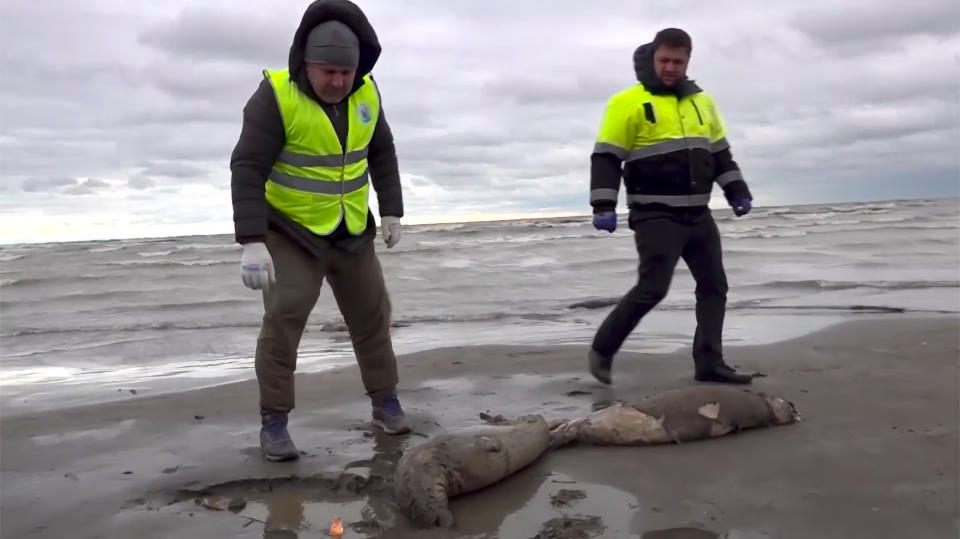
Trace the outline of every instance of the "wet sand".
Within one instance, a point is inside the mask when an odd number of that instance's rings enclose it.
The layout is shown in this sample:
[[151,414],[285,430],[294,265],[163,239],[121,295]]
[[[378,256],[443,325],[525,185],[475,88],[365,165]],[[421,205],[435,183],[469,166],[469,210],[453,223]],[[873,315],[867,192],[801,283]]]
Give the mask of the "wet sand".
[[5,412],[0,423],[0,534],[4,538],[324,537],[333,515],[342,517],[348,537],[638,537],[648,539],[729,537],[746,538],[958,537],[958,522],[960,325],[956,319],[875,318],[830,328],[812,335],[773,345],[727,349],[731,364],[767,373],[753,387],[791,399],[804,415],[804,422],[705,441],[654,447],[566,447],[548,453],[529,468],[486,490],[452,502],[455,530],[413,531],[390,504],[385,479],[403,450],[440,431],[481,422],[480,411],[508,416],[540,412],[549,419],[587,414],[596,403],[637,398],[665,389],[693,383],[689,350],[663,355],[623,354],[616,360],[613,387],[598,385],[585,371],[583,347],[479,347],[442,349],[401,357],[401,397],[415,426],[413,435],[389,437],[368,426],[369,407],[354,367],[323,374],[298,374],[298,408],[291,417],[291,430],[304,456],[294,463],[267,463],[258,455],[256,385],[251,381],[173,395],[130,394],[129,401],[13,416]]

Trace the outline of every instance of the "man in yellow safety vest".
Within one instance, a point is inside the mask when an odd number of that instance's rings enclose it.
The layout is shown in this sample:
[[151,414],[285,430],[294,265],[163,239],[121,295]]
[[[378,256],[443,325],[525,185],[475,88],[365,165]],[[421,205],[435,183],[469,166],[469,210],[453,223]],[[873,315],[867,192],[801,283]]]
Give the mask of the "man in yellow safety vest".
[[241,277],[246,287],[262,291],[264,312],[255,355],[261,417],[260,445],[267,460],[294,460],[300,455],[287,430],[288,414],[294,407],[294,375],[301,336],[325,278],[329,283],[351,339],[367,395],[371,398],[373,423],[392,435],[411,431],[397,397],[398,372],[390,334],[391,306],[373,241],[377,225],[367,205],[371,183],[377,194],[383,240],[390,249],[401,239],[402,194],[392,134],[383,113],[378,86],[370,73],[382,51],[375,31],[360,8],[348,0],[316,0],[306,8],[290,49],[287,69],[264,71],[261,83],[244,108],[242,129],[231,158],[233,210],[236,242],[242,244]]
[[593,223],[598,230],[614,231],[617,223],[616,208],[621,178],[625,186],[629,218],[640,260],[638,283],[624,296],[599,327],[588,355],[588,368],[600,382],[611,384],[612,358],[643,317],[666,296],[676,264],[682,257],[696,282],[696,328],[693,345],[696,380],[740,384],[751,383],[752,376],[737,373],[724,362],[721,338],[728,286],[722,261],[720,234],[708,206],[714,182],[720,186],[729,205],[738,217],[750,212],[752,196],[737,164],[733,159],[723,123],[711,96],[685,76],[692,49],[691,37],[682,29],[668,28],[657,33],[653,42],[640,46],[633,55],[638,83],[616,94],[608,101],[591,158],[591,204],[594,212]]

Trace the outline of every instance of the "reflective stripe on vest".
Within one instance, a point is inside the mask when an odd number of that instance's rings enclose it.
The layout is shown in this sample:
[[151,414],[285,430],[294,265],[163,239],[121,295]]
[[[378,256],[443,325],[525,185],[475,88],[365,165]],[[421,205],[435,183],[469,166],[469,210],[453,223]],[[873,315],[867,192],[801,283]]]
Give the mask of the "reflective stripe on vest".
[[318,235],[326,235],[332,232],[344,221],[350,233],[356,235],[362,233],[367,225],[369,189],[368,149],[380,111],[379,94],[374,81],[368,74],[363,83],[347,100],[348,125],[345,148],[341,146],[336,130],[321,105],[303,93],[285,70],[265,70],[264,75],[272,85],[284,124],[285,144],[273,167],[265,187],[267,202],[274,208]]

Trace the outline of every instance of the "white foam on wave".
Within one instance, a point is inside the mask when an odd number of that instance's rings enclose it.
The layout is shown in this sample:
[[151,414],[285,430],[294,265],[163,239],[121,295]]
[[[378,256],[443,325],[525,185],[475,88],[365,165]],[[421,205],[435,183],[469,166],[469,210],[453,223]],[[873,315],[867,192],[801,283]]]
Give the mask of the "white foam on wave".
[[532,257],[524,257],[502,264],[504,266],[511,266],[528,268],[554,265],[559,264],[557,260],[553,258],[544,256],[534,256]]
[[788,238],[793,237],[802,237],[808,235],[808,231],[798,230],[788,230],[773,232],[774,231],[753,230],[755,231],[741,232],[726,232],[722,234],[725,237],[737,239],[748,239],[752,238],[759,239]]
[[123,249],[125,247],[121,245],[108,245],[110,246],[94,247],[88,249],[88,252],[93,253],[105,253],[118,251]]
[[448,258],[441,261],[440,265],[445,268],[449,268],[458,269],[465,268],[469,267],[475,263],[471,260],[466,258]]
[[174,246],[178,251],[189,250],[229,250],[234,249],[239,250],[240,246],[236,244],[216,244],[194,243],[189,243],[187,244]]
[[164,250],[166,251],[142,252],[138,253],[139,256],[144,257],[153,257],[168,256],[174,254],[177,250]]

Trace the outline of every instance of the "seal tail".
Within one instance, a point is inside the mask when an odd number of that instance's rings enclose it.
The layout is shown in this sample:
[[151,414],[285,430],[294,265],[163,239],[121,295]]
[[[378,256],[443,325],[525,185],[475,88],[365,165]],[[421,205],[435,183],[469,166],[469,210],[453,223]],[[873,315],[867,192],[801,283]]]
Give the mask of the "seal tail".
[[549,425],[550,429],[550,440],[548,448],[552,449],[568,445],[576,442],[580,435],[583,425],[588,421],[588,417],[583,417],[571,420],[567,419],[559,419],[551,421]]

